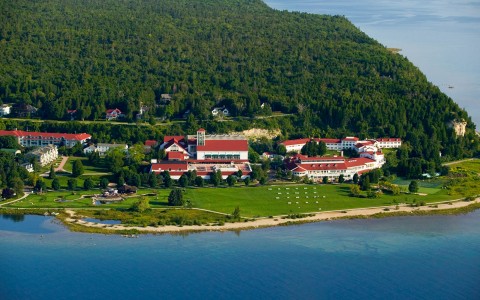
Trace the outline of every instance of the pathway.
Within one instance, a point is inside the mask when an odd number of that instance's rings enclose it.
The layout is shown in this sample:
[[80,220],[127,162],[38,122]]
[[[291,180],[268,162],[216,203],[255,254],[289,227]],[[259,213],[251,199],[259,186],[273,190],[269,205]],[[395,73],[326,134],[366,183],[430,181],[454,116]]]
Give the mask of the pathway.
[[21,197],[20,198],[9,201],[2,203],[0,203],[0,207],[6,205],[17,202],[24,199],[30,195],[32,193],[28,192],[24,192],[24,195]]
[[445,163],[444,163],[441,165],[447,166],[457,164],[464,162],[471,161],[479,159],[480,158],[471,158],[467,159],[456,161]]
[[55,172],[61,171],[66,172],[68,172],[63,169],[69,158],[68,156],[62,156],[62,160],[58,167],[56,169],[55,167]]

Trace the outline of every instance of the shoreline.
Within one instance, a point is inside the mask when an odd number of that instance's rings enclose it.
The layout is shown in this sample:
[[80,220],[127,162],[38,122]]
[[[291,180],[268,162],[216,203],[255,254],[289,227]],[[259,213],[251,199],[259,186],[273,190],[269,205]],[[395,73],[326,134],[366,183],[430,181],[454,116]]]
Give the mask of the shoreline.
[[63,224],[72,231],[82,231],[82,227],[87,230],[92,229],[94,233],[123,234],[127,233],[150,234],[171,234],[216,231],[230,231],[249,230],[279,226],[294,225],[317,222],[345,219],[351,219],[388,217],[418,215],[430,215],[438,213],[446,213],[471,206],[475,206],[480,204],[480,197],[470,201],[459,200],[435,203],[424,206],[416,207],[412,207],[405,205],[396,207],[396,205],[378,207],[350,209],[335,211],[329,211],[306,214],[307,216],[303,218],[292,219],[285,216],[276,216],[269,218],[254,219],[253,221],[226,223],[223,225],[187,225],[183,226],[173,225],[169,225],[158,227],[149,226],[143,227],[121,225],[123,224],[110,225],[106,224],[89,222],[83,220],[73,219],[76,215],[75,210],[65,210],[66,216],[64,219],[60,218]]

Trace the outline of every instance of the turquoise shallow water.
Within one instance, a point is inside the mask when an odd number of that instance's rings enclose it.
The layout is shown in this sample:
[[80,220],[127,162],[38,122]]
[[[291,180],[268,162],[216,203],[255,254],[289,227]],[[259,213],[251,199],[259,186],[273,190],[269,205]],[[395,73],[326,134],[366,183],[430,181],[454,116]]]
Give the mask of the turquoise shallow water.
[[261,299],[480,299],[480,287],[477,282],[480,275],[480,211],[462,216],[439,216],[391,218],[376,220],[346,220],[239,232],[209,232],[185,236],[163,235],[146,235],[135,239],[94,234],[71,233],[44,216],[26,216],[23,222],[15,222],[10,218],[0,218],[0,299]]

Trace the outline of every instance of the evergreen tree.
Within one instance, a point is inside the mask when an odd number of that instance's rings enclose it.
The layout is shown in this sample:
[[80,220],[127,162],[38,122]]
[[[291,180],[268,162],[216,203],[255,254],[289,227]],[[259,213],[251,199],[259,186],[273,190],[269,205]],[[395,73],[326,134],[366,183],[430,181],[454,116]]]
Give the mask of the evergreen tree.
[[93,189],[94,185],[94,183],[92,179],[91,178],[87,178],[86,180],[85,178],[84,184],[84,188],[85,190],[89,190]]
[[168,197],[168,205],[171,206],[183,206],[184,204],[183,194],[181,190],[176,188],[170,192],[170,193]]
[[184,174],[179,178],[178,183],[181,187],[187,187],[188,185],[188,181],[189,181],[187,176],[188,175]]
[[343,174],[342,173],[339,177],[338,181],[340,182],[338,183],[344,183],[345,179]]
[[54,178],[51,184],[52,189],[55,190],[59,190],[60,188],[60,182],[58,178]]
[[358,174],[356,173],[355,173],[352,179],[354,184],[358,184],[359,178]]
[[156,174],[152,172],[152,173],[149,174],[149,177],[148,182],[150,187],[153,188],[157,188],[158,186],[158,178]]
[[198,176],[195,179],[195,185],[199,187],[203,187],[204,185],[204,181],[202,177]]
[[172,186],[173,182],[170,176],[170,173],[167,171],[163,171],[165,172],[162,172],[163,177],[163,181],[165,188],[170,188]]
[[70,178],[69,180],[68,178],[67,185],[68,189],[73,191],[74,190],[76,189],[77,185],[77,180],[74,178]]
[[49,177],[47,178],[51,179],[55,179],[56,177],[56,173],[54,169],[54,167],[52,164],[50,168]]
[[73,177],[77,177],[83,174],[84,174],[84,169],[83,164],[81,160],[76,160],[73,162],[72,169],[72,175]]
[[109,182],[108,178],[104,177],[100,180],[100,187],[104,189],[106,189],[108,186]]
[[233,175],[229,175],[227,178],[227,183],[230,187],[235,185],[236,181],[236,179]]
[[418,182],[416,181],[411,181],[408,187],[409,192],[412,193],[417,193],[419,189]]

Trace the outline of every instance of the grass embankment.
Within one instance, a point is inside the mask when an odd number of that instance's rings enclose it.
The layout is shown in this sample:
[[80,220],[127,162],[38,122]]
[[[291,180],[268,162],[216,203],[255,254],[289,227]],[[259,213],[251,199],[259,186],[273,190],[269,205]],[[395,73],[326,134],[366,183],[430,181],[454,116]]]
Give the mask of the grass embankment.
[[177,226],[190,225],[211,225],[209,224],[221,225],[227,222],[235,221],[228,216],[221,214],[191,209],[150,209],[143,212],[137,212],[122,210],[75,210],[76,215],[74,219],[93,218],[100,220],[119,220],[125,226],[137,226],[141,227],[152,226],[158,226],[173,225]]
[[372,218],[381,218],[399,216],[415,216],[438,215],[455,215],[466,214],[474,211],[480,208],[480,203],[473,203],[467,206],[456,208],[451,208],[435,210],[413,210],[409,212],[402,212],[390,211],[383,213],[374,214],[370,216],[360,216],[344,217],[350,219],[367,218],[365,219]]

